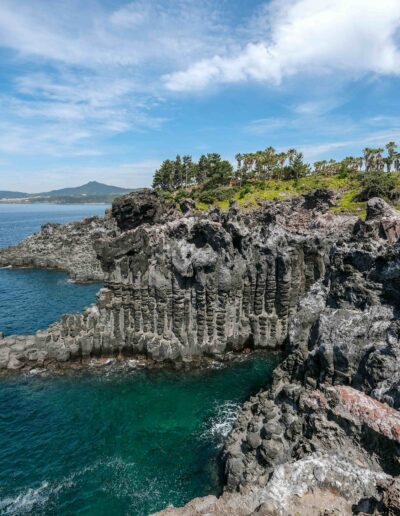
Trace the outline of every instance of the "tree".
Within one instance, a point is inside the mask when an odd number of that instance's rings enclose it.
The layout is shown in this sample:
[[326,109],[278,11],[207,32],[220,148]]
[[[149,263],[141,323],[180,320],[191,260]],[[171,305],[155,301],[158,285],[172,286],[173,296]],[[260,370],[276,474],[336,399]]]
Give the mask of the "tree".
[[205,156],[202,156],[199,161],[199,166],[201,160],[203,171],[203,175],[205,171],[205,178],[207,182],[208,186],[214,186],[227,184],[233,176],[233,168],[229,161],[221,159],[220,155],[216,153],[210,153]]
[[393,176],[382,173],[378,171],[374,171],[365,173],[362,182],[362,190],[359,196],[359,200],[365,201],[373,197],[384,197],[388,198],[392,197],[394,192],[396,188],[396,182]]
[[300,152],[295,151],[290,153],[289,164],[285,169],[285,177],[288,179],[293,179],[297,180],[300,178],[310,174],[311,170],[309,165],[306,163],[304,163],[303,156],[304,155]]
[[162,190],[166,190],[168,191],[173,189],[173,181],[175,166],[173,160],[164,160],[160,168],[156,171],[153,180],[153,188]]
[[186,155],[182,157],[182,166],[183,174],[184,186],[186,189],[195,181],[196,175],[196,164],[193,163],[192,158],[190,155]]
[[391,172],[392,164],[394,163],[397,152],[396,153],[397,146],[395,142],[390,142],[385,146],[387,150],[387,156],[384,160],[387,167],[387,172],[389,173]]

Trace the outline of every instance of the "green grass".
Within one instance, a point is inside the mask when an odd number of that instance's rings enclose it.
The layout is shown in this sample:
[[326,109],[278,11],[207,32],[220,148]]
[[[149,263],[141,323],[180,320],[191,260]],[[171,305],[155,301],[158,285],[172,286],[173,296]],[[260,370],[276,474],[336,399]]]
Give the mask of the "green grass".
[[[329,210],[333,213],[343,213],[354,214],[364,219],[365,213],[366,203],[355,201],[356,196],[361,192],[361,181],[356,177],[345,177],[338,175],[327,177],[315,174],[296,180],[272,180],[251,182],[241,187],[220,187],[214,190],[215,197],[223,198],[223,200],[216,200],[212,203],[200,202],[202,192],[198,190],[193,190],[192,195],[195,200],[197,209],[202,210],[208,209],[210,205],[214,205],[224,210],[228,209],[230,200],[235,200],[243,210],[251,209],[257,205],[257,201],[272,200],[289,200],[294,197],[311,191],[320,188],[326,188],[331,189],[339,194],[339,198],[335,206]],[[396,180],[398,188],[400,189],[400,175],[396,174]]]
[[[236,190],[229,199],[225,199],[221,201],[214,201],[212,204],[224,209],[228,209],[230,199],[235,200],[239,205],[245,209],[250,209],[257,205],[257,200],[287,200],[298,195],[303,194],[318,188],[329,188],[340,193],[341,197],[337,205],[331,211],[340,212],[360,213],[365,207],[365,203],[358,203],[353,201],[353,199],[360,189],[360,184],[357,179],[349,178],[341,178],[338,176],[326,177],[314,175],[299,179],[298,181],[292,180],[274,180],[260,181],[248,184]],[[206,203],[196,200],[196,205],[198,209],[202,210],[206,209],[211,205]]]

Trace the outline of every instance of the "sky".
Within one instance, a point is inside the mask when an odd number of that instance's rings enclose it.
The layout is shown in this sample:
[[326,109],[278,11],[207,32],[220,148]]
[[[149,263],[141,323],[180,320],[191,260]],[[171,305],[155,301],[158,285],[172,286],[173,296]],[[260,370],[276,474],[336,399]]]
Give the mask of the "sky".
[[67,186],[77,186],[91,180],[132,188],[150,185],[154,171],[163,160],[179,154],[191,154],[196,160],[202,153],[217,152],[233,162],[235,154],[260,150],[272,145],[279,151],[294,147],[302,151],[308,161],[333,157],[339,159],[351,154],[359,155],[364,146],[381,146],[391,140],[400,141],[400,0],[84,0],[0,0],[0,190],[39,192]]

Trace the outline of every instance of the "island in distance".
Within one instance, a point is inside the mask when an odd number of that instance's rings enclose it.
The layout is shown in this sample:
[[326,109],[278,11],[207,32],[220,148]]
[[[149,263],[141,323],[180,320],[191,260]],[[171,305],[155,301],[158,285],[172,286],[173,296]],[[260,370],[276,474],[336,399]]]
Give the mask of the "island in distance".
[[108,185],[95,181],[91,181],[81,186],[65,188],[39,193],[30,193],[7,191],[0,190],[0,203],[53,203],[61,204],[80,203],[109,203],[117,196],[134,191],[135,189],[124,188]]

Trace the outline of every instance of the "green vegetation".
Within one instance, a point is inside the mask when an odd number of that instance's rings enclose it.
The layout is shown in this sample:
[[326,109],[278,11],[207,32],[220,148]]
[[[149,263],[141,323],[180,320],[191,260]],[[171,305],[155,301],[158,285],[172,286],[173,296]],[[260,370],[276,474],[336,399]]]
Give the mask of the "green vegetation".
[[190,156],[177,156],[175,160],[165,160],[154,176],[153,186],[165,195],[178,201],[189,197],[195,200],[198,209],[204,209],[213,204],[226,209],[232,199],[245,208],[249,208],[264,200],[285,200],[318,188],[328,188],[340,193],[340,199],[332,211],[337,213],[344,212],[356,213],[362,216],[365,212],[365,201],[374,196],[380,196],[389,201],[395,202],[400,190],[400,155],[394,142],[389,142],[386,146],[386,156],[382,148],[365,148],[362,157],[347,157],[341,161],[330,160],[318,161],[312,166],[304,162],[303,154],[291,148],[287,152],[277,153],[274,148],[269,147],[263,151],[236,155],[237,166],[235,171],[229,162],[222,159],[219,154],[209,154],[201,156],[198,162],[194,162]]
[[174,160],[165,160],[162,164],[159,170],[156,171],[153,180],[153,188],[168,191],[175,191],[183,188],[188,189],[194,186],[200,186],[204,189],[211,189],[221,185],[227,184],[233,177],[233,167],[227,160],[223,160],[219,154],[213,153],[212,154],[202,155],[197,163],[193,161],[191,156],[186,155],[181,158],[178,154]]

